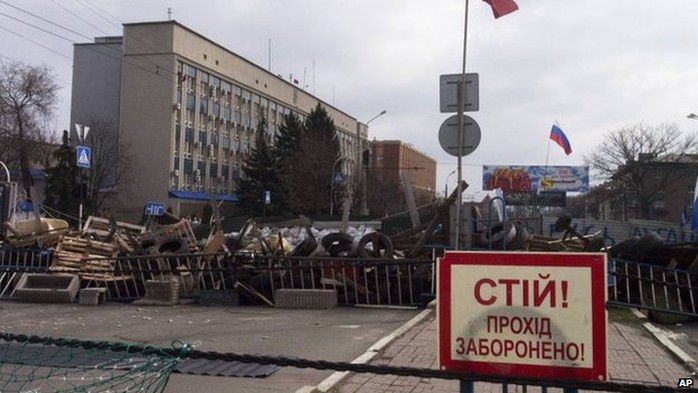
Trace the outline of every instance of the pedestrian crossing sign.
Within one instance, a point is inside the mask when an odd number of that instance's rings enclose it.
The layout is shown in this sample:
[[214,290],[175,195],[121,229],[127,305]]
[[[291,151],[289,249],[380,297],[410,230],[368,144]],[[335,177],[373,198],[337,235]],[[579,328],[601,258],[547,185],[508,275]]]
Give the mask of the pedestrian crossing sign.
[[77,166],[81,168],[90,168],[91,164],[91,148],[84,146],[77,146]]

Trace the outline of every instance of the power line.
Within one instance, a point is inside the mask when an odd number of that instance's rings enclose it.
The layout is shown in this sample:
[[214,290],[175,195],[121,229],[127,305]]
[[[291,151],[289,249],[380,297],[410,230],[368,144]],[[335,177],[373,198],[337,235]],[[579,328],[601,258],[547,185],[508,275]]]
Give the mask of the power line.
[[0,25],[0,29],[24,39],[35,44],[60,56],[69,60],[70,62],[73,59],[69,57],[60,52],[31,39],[16,32],[6,28],[4,26]]
[[[160,74],[159,71],[162,70],[169,73],[174,77],[176,73],[168,69],[164,68],[146,60],[142,61],[156,67],[155,72],[149,69],[130,61],[123,57],[121,52],[114,51],[110,54],[100,50],[99,47],[90,46],[86,46],[87,49],[92,50],[96,52],[115,59],[115,60],[124,61],[124,63],[131,65],[145,72],[151,73],[160,77],[165,78],[169,81],[170,79]],[[34,28],[48,34],[66,41],[72,44],[77,44],[75,41],[56,33],[4,13],[0,11],[0,15]],[[28,38],[22,37],[33,43],[37,43]],[[55,53],[54,50],[41,46]]]
[[121,29],[120,25],[115,24],[96,10],[92,5],[81,0],[74,0],[78,3],[82,5],[93,13],[112,25],[117,27],[117,28]]
[[105,35],[109,35],[110,34],[103,30],[99,27],[93,24],[86,19],[73,12],[69,9],[60,3],[56,0],[50,0],[59,7],[71,15],[82,21],[93,28]]
[[0,11],[0,15],[4,16],[8,18],[29,26],[42,31],[53,36],[58,38],[69,42],[70,43],[74,43],[74,41],[55,33],[40,27],[32,24],[28,22],[22,21],[22,20],[6,14]]
[[0,3],[4,4],[19,11],[34,17],[43,21],[59,28],[77,35],[87,39],[91,41],[91,38],[82,34],[71,29],[49,20],[33,13],[25,10],[21,8],[8,3],[2,0],[0,0]]

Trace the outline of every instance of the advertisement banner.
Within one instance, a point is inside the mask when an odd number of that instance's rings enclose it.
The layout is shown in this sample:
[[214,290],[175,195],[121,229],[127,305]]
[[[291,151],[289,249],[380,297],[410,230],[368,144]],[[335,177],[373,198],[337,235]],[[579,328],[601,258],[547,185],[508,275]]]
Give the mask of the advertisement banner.
[[504,192],[504,198],[508,206],[537,206],[560,207],[566,207],[566,193],[563,191],[541,191],[537,192]]
[[505,166],[483,165],[483,190],[494,190],[499,188],[506,192],[552,191],[573,192],[589,192],[589,167],[583,166]]

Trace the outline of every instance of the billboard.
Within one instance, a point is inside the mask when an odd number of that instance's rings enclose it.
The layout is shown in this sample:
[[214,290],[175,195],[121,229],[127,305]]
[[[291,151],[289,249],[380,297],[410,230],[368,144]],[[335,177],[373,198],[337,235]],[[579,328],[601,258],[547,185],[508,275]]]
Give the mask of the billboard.
[[471,372],[491,375],[532,377],[557,380],[607,381],[606,255],[593,253],[471,252],[447,252],[439,262],[438,285],[438,359],[442,370]]
[[563,191],[541,191],[537,192],[504,192],[504,198],[508,206],[537,206],[560,207],[566,207],[566,193]]
[[589,167],[583,166],[505,166],[483,165],[483,190],[494,190],[498,188],[505,192],[552,191],[573,192],[589,192]]

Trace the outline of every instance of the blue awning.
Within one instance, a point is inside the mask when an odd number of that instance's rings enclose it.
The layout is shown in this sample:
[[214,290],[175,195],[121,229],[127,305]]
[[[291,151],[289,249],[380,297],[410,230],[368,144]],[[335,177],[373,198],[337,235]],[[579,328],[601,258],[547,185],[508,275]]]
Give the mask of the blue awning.
[[[196,200],[201,200],[206,201],[210,200],[210,194],[208,193],[195,191],[181,190],[170,190],[168,194],[169,198],[174,198]],[[226,194],[215,194],[214,197],[216,201],[220,201],[237,203],[239,201],[237,196]]]

